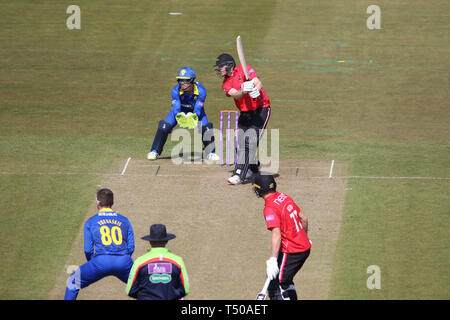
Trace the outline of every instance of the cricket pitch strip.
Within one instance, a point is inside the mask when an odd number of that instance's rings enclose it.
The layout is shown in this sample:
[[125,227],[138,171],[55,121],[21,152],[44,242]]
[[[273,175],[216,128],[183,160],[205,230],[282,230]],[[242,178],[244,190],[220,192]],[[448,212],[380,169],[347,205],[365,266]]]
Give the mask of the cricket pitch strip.
[[[139,239],[149,233],[149,225],[156,223],[166,224],[168,232],[176,234],[176,238],[168,243],[167,248],[184,259],[190,282],[190,293],[185,299],[206,300],[254,300],[265,281],[265,263],[270,253],[270,233],[266,228],[263,213],[264,201],[256,197],[250,184],[232,186],[227,184],[232,167],[192,164],[175,165],[168,159],[159,159],[153,162],[142,159],[130,159],[125,172],[122,168],[127,159],[118,159],[111,169],[114,173],[105,175],[99,187],[109,188],[115,193],[115,210],[128,218],[133,226],[136,245],[133,260],[145,253],[149,247],[149,242]],[[290,195],[309,219],[309,236],[312,242],[311,255],[294,279],[299,299],[327,299],[329,294],[335,250],[342,218],[346,179],[330,177],[330,161],[304,160],[286,160],[280,162],[279,175],[276,179],[279,191]],[[114,277],[107,277],[81,290],[77,299],[100,300],[128,299],[125,293],[126,284]],[[63,299],[69,269],[84,263],[82,224],[79,233],[66,262],[65,269],[61,270],[56,284],[48,299]],[[346,168],[345,164],[333,162],[335,177],[345,176]],[[93,204],[86,216],[85,220],[97,212]]]

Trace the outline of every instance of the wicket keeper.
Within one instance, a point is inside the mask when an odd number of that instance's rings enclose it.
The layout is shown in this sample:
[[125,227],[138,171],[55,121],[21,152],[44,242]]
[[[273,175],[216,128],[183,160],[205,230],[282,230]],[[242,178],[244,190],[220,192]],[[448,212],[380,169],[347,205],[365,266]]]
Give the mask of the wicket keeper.
[[271,112],[270,101],[264,89],[261,81],[255,71],[251,66],[247,65],[249,79],[247,82],[245,76],[242,66],[236,66],[234,59],[231,55],[224,53],[217,57],[215,66],[217,74],[224,78],[222,87],[225,92],[227,97],[233,97],[236,106],[240,111],[238,123],[238,150],[237,163],[231,177],[227,180],[230,184],[234,185],[242,183],[247,178],[251,177],[251,173],[256,174],[259,172],[259,162],[256,158],[256,149],[267,125]]
[[150,152],[146,155],[148,160],[156,160],[161,154],[169,134],[178,123],[181,128],[194,129],[199,122],[198,128],[202,131],[203,149],[207,152],[206,159],[215,161],[219,160],[219,156],[215,153],[213,129],[213,124],[208,121],[204,108],[207,92],[205,88],[200,82],[196,82],[196,72],[191,68],[185,67],[180,69],[176,78],[178,83],[172,88],[171,95],[172,107],[164,120],[159,121],[158,126]]

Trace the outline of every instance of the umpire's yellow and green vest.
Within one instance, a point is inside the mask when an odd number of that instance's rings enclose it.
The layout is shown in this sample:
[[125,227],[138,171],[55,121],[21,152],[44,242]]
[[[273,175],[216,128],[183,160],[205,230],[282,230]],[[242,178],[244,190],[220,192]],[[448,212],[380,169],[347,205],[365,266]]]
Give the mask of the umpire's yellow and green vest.
[[151,248],[147,253],[139,257],[135,260],[128,279],[126,290],[127,295],[142,300],[172,300],[179,299],[185,296],[189,293],[189,281],[185,265],[182,258],[172,253],[167,248]]

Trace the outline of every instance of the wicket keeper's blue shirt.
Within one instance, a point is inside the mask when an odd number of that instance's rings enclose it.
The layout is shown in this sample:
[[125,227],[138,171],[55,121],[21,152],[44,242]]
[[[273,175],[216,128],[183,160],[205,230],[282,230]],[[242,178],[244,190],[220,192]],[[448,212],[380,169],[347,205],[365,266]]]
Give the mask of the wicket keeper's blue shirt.
[[193,93],[190,95],[181,90],[178,84],[173,87],[171,95],[172,101],[172,105],[173,111],[175,115],[181,112],[191,112],[196,114],[200,119],[202,109],[204,105],[206,98],[207,92],[204,86],[199,82],[194,82],[194,88]]
[[101,209],[98,213],[87,220],[84,226],[84,249],[87,260],[89,261],[92,256],[103,255],[132,255],[135,247],[134,240],[134,233],[131,224],[127,218],[117,213],[110,208],[105,209]]

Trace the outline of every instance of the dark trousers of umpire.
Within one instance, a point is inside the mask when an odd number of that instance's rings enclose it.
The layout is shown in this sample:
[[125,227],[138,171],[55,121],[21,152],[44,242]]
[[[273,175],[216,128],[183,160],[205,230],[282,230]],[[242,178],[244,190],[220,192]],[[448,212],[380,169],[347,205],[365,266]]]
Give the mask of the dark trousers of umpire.
[[304,252],[294,253],[284,253],[280,252],[277,261],[278,259],[279,272],[276,278],[271,281],[268,288],[268,292],[270,300],[298,300],[297,295],[293,280],[298,271],[299,271],[308,257],[310,253],[310,249]]
[[241,112],[238,121],[238,139],[237,162],[233,175],[239,175],[242,181],[246,179],[245,178],[249,169],[254,173],[259,173],[259,162],[256,155],[257,149],[259,145],[259,141],[263,134],[269,120],[271,112],[270,106],[261,108],[251,111]]

